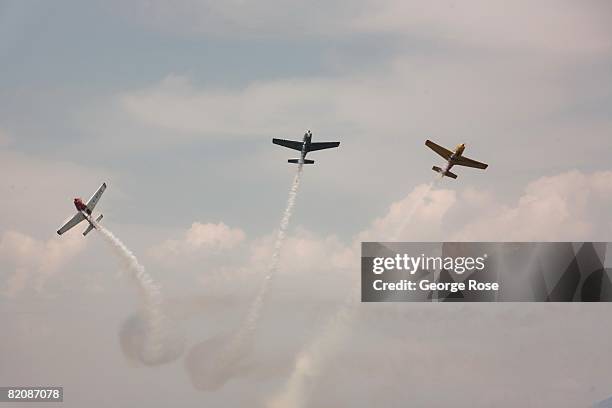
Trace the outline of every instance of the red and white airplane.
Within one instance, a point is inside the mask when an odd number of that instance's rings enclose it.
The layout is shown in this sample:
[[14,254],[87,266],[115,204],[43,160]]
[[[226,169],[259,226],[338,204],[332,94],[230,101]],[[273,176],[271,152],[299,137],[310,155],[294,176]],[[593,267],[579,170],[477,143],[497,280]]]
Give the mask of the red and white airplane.
[[[86,236],[92,229],[96,228],[92,219],[92,213],[96,205],[106,188],[106,183],[103,183],[93,196],[85,204],[81,198],[74,198],[73,202],[77,210],[77,213],[61,227],[57,231],[58,235],[61,235],[86,219],[89,223],[87,229],[83,232],[83,236]],[[103,216],[102,213],[94,222],[98,222],[102,220]]]

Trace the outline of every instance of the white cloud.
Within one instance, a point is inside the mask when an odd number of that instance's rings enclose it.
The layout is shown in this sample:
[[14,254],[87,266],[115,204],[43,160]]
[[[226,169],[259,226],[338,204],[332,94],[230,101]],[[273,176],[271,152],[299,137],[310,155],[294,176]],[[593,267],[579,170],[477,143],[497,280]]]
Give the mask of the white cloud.
[[493,195],[469,187],[458,194],[448,189],[439,189],[432,185],[419,185],[403,199],[391,205],[387,214],[375,220],[370,227],[358,235],[360,240],[469,241],[589,241],[598,240],[607,241],[612,238],[612,216],[608,210],[612,197],[612,172],[583,173],[578,171],[572,171],[553,176],[540,178],[528,184],[523,193],[513,205],[494,201]]
[[10,295],[14,295],[31,286],[38,291],[42,291],[47,280],[62,270],[84,247],[85,242],[79,234],[68,234],[61,238],[57,237],[42,241],[17,231],[5,231],[0,238],[0,264],[5,265],[5,268],[13,268],[14,272],[7,277],[6,293]]
[[[359,265],[354,255],[356,252],[353,247],[343,242],[335,235],[320,236],[302,228],[297,228],[284,240],[279,267],[280,274],[289,274],[293,276],[304,274],[310,278],[310,271],[322,271],[342,273]],[[250,256],[248,262],[252,265],[261,265],[268,266],[272,256],[275,235],[269,235],[252,241],[250,247]]]
[[451,236],[455,240],[495,240],[516,241],[525,240],[570,241],[595,240],[609,241],[612,237],[612,218],[609,211],[609,206],[612,201],[612,171],[585,174],[577,171],[571,171],[554,176],[541,178],[529,184],[516,204],[511,206],[503,205],[484,207],[482,214],[473,220],[469,220],[465,226]]
[[159,260],[175,261],[185,256],[192,256],[198,253],[204,253],[209,254],[234,249],[245,240],[246,234],[240,228],[231,228],[222,222],[216,223],[206,223],[194,222],[191,226],[180,239],[170,239],[150,249],[151,256]]
[[[402,199],[391,204],[386,212],[372,221],[365,229],[346,242],[332,234],[317,234],[302,227],[291,228],[282,248],[278,276],[284,289],[274,296],[313,297],[329,300],[336,299],[338,291],[348,290],[346,285],[358,279],[361,241],[577,241],[610,240],[612,236],[612,216],[608,210],[612,197],[612,172],[583,173],[573,171],[541,178],[529,183],[521,194],[511,203],[500,202],[487,192],[470,187],[457,191],[439,187],[434,183],[418,185]],[[270,265],[275,239],[274,233],[247,240],[241,229],[228,227],[224,223],[212,224],[195,223],[181,239],[165,241],[149,250],[153,258],[168,267],[193,272],[193,279],[209,290],[224,292],[240,281],[246,288],[256,288]]]
[[444,217],[457,202],[456,192],[445,189],[436,189],[433,183],[416,186],[404,199],[391,204],[387,213],[383,216],[374,220],[370,227],[359,234],[358,241],[398,241],[407,240],[423,241],[439,239],[443,224]]

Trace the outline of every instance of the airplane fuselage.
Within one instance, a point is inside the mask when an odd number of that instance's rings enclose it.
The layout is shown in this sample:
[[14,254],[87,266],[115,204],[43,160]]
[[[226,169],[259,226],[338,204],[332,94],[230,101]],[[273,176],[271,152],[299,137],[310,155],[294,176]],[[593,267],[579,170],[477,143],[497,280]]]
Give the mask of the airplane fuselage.
[[465,149],[465,144],[461,143],[463,144],[458,145],[453,151],[453,153],[448,160],[445,172],[450,171],[452,168],[456,163],[457,159],[461,157]]
[[82,200],[83,199],[76,197],[73,201],[76,208],[78,212],[83,212],[84,214],[91,215],[91,210],[89,210],[87,206]]
[[95,228],[95,226],[93,222],[92,221],[92,212],[83,201],[81,198],[77,197],[73,201],[76,208],[78,212],[82,213],[91,226]]
[[91,215],[92,217],[92,212],[83,201],[81,198],[77,197],[73,201],[76,208],[78,212],[82,213],[85,218],[92,226],[94,225],[92,222]]
[[303,141],[303,147],[301,153],[301,158],[304,160],[310,148],[311,141],[312,137],[312,133],[308,132],[304,134]]

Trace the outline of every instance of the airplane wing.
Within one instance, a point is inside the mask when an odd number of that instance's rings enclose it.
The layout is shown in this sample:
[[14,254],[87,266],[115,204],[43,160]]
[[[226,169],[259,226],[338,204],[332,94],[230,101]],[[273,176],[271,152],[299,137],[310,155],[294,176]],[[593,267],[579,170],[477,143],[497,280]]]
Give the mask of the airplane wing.
[[310,143],[309,151],[313,151],[326,149],[338,147],[340,143],[341,142],[317,142],[313,143]]
[[292,149],[296,150],[301,151],[303,147],[303,142],[280,139],[274,138],[272,143],[279,145]]
[[101,197],[106,188],[106,183],[103,183],[99,189],[96,192],[88,201],[86,205],[89,210],[89,211],[93,211],[97,203]]
[[470,159],[466,157],[460,156],[460,157],[456,159],[455,165],[459,165],[463,166],[476,168],[481,169],[486,169],[488,166],[488,164],[483,163]]
[[447,160],[451,157],[453,153],[447,149],[429,140],[426,140],[425,144],[445,159]]
[[58,235],[61,235],[72,228],[77,225],[84,220],[85,220],[85,217],[82,212],[79,212],[76,214],[61,227],[57,230]]

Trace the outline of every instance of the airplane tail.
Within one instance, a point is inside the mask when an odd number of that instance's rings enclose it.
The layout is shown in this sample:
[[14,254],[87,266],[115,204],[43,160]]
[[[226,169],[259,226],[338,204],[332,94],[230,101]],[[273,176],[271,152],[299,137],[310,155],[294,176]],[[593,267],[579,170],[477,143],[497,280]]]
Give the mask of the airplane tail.
[[433,170],[445,176],[455,179],[457,178],[457,175],[449,171],[445,171],[439,167],[435,166],[433,166],[432,169]]
[[[299,164],[300,163],[300,159],[289,159],[288,162],[289,163]],[[303,164],[314,164],[314,160],[304,159],[303,162]]]
[[[90,223],[86,230],[83,232],[83,236],[86,236],[91,230],[95,228],[93,224],[91,223]],[[98,222],[102,220],[103,216],[102,213],[96,220],[96,222]]]

